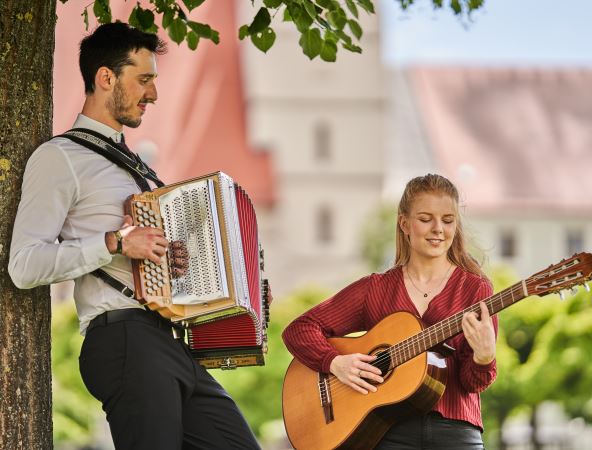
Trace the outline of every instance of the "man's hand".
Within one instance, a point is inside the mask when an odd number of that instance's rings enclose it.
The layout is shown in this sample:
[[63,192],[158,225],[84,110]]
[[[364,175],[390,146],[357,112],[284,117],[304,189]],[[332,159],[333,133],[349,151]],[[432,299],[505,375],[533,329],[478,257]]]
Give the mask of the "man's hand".
[[334,358],[330,365],[330,371],[343,383],[355,390],[366,395],[369,391],[376,392],[377,388],[365,380],[371,380],[381,384],[384,380],[381,376],[381,370],[369,363],[375,360],[375,356],[358,353],[346,355],[339,355]]
[[[156,264],[160,264],[168,246],[168,242],[164,237],[164,233],[161,229],[150,227],[139,227],[133,225],[132,216],[126,215],[122,226],[119,230],[122,237],[122,254],[133,259],[148,259],[152,261]],[[117,241],[112,231],[106,234],[105,240],[108,249],[111,254],[116,253],[117,245]]]

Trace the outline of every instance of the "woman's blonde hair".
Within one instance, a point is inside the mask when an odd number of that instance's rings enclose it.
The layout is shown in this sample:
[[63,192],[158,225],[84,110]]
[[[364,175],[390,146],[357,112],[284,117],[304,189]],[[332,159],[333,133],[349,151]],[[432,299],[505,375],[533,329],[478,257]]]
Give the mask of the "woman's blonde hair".
[[427,174],[427,175],[414,178],[408,182],[402,196],[398,207],[396,237],[396,249],[395,266],[402,266],[408,263],[410,258],[410,245],[409,240],[401,228],[400,221],[401,216],[408,217],[414,201],[419,194],[427,193],[442,194],[449,196],[454,201],[456,212],[456,232],[451,246],[447,255],[449,261],[467,271],[480,276],[484,275],[480,266],[474,258],[467,252],[464,232],[460,215],[458,210],[459,198],[458,191],[452,182],[440,175],[434,174]]

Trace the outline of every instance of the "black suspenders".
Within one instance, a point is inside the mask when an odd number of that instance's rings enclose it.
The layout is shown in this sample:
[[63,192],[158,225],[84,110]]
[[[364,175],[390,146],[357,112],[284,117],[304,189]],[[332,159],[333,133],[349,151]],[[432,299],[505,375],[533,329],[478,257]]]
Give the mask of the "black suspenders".
[[[99,133],[92,130],[81,128],[75,128],[55,137],[61,137],[69,139],[99,154],[123,169],[129,172],[142,192],[151,191],[151,189],[147,179],[153,181],[159,188],[165,184],[159,179],[154,171],[145,163],[141,159],[137,154],[133,153],[125,146],[119,145]],[[124,284],[100,268],[90,273],[100,279],[127,297],[133,298],[135,292]]]

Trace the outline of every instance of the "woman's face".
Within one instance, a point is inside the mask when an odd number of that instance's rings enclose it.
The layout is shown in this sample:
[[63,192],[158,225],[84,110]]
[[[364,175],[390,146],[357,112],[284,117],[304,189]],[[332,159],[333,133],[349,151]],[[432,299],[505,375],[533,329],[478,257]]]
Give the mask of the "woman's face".
[[452,198],[446,194],[434,193],[423,193],[416,196],[413,202],[408,216],[400,216],[399,223],[404,233],[409,237],[411,257],[423,259],[446,258],[447,253],[453,242],[455,236],[457,224],[457,206]]

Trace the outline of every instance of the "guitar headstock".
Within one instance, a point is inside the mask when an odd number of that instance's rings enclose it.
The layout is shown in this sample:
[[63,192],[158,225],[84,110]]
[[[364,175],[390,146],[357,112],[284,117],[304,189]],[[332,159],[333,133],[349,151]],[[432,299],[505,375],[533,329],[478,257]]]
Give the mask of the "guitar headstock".
[[533,275],[525,280],[526,285],[529,295],[539,295],[541,296],[553,293],[558,293],[563,290],[571,288],[581,284],[584,284],[592,278],[592,254],[582,252],[549,267]]

